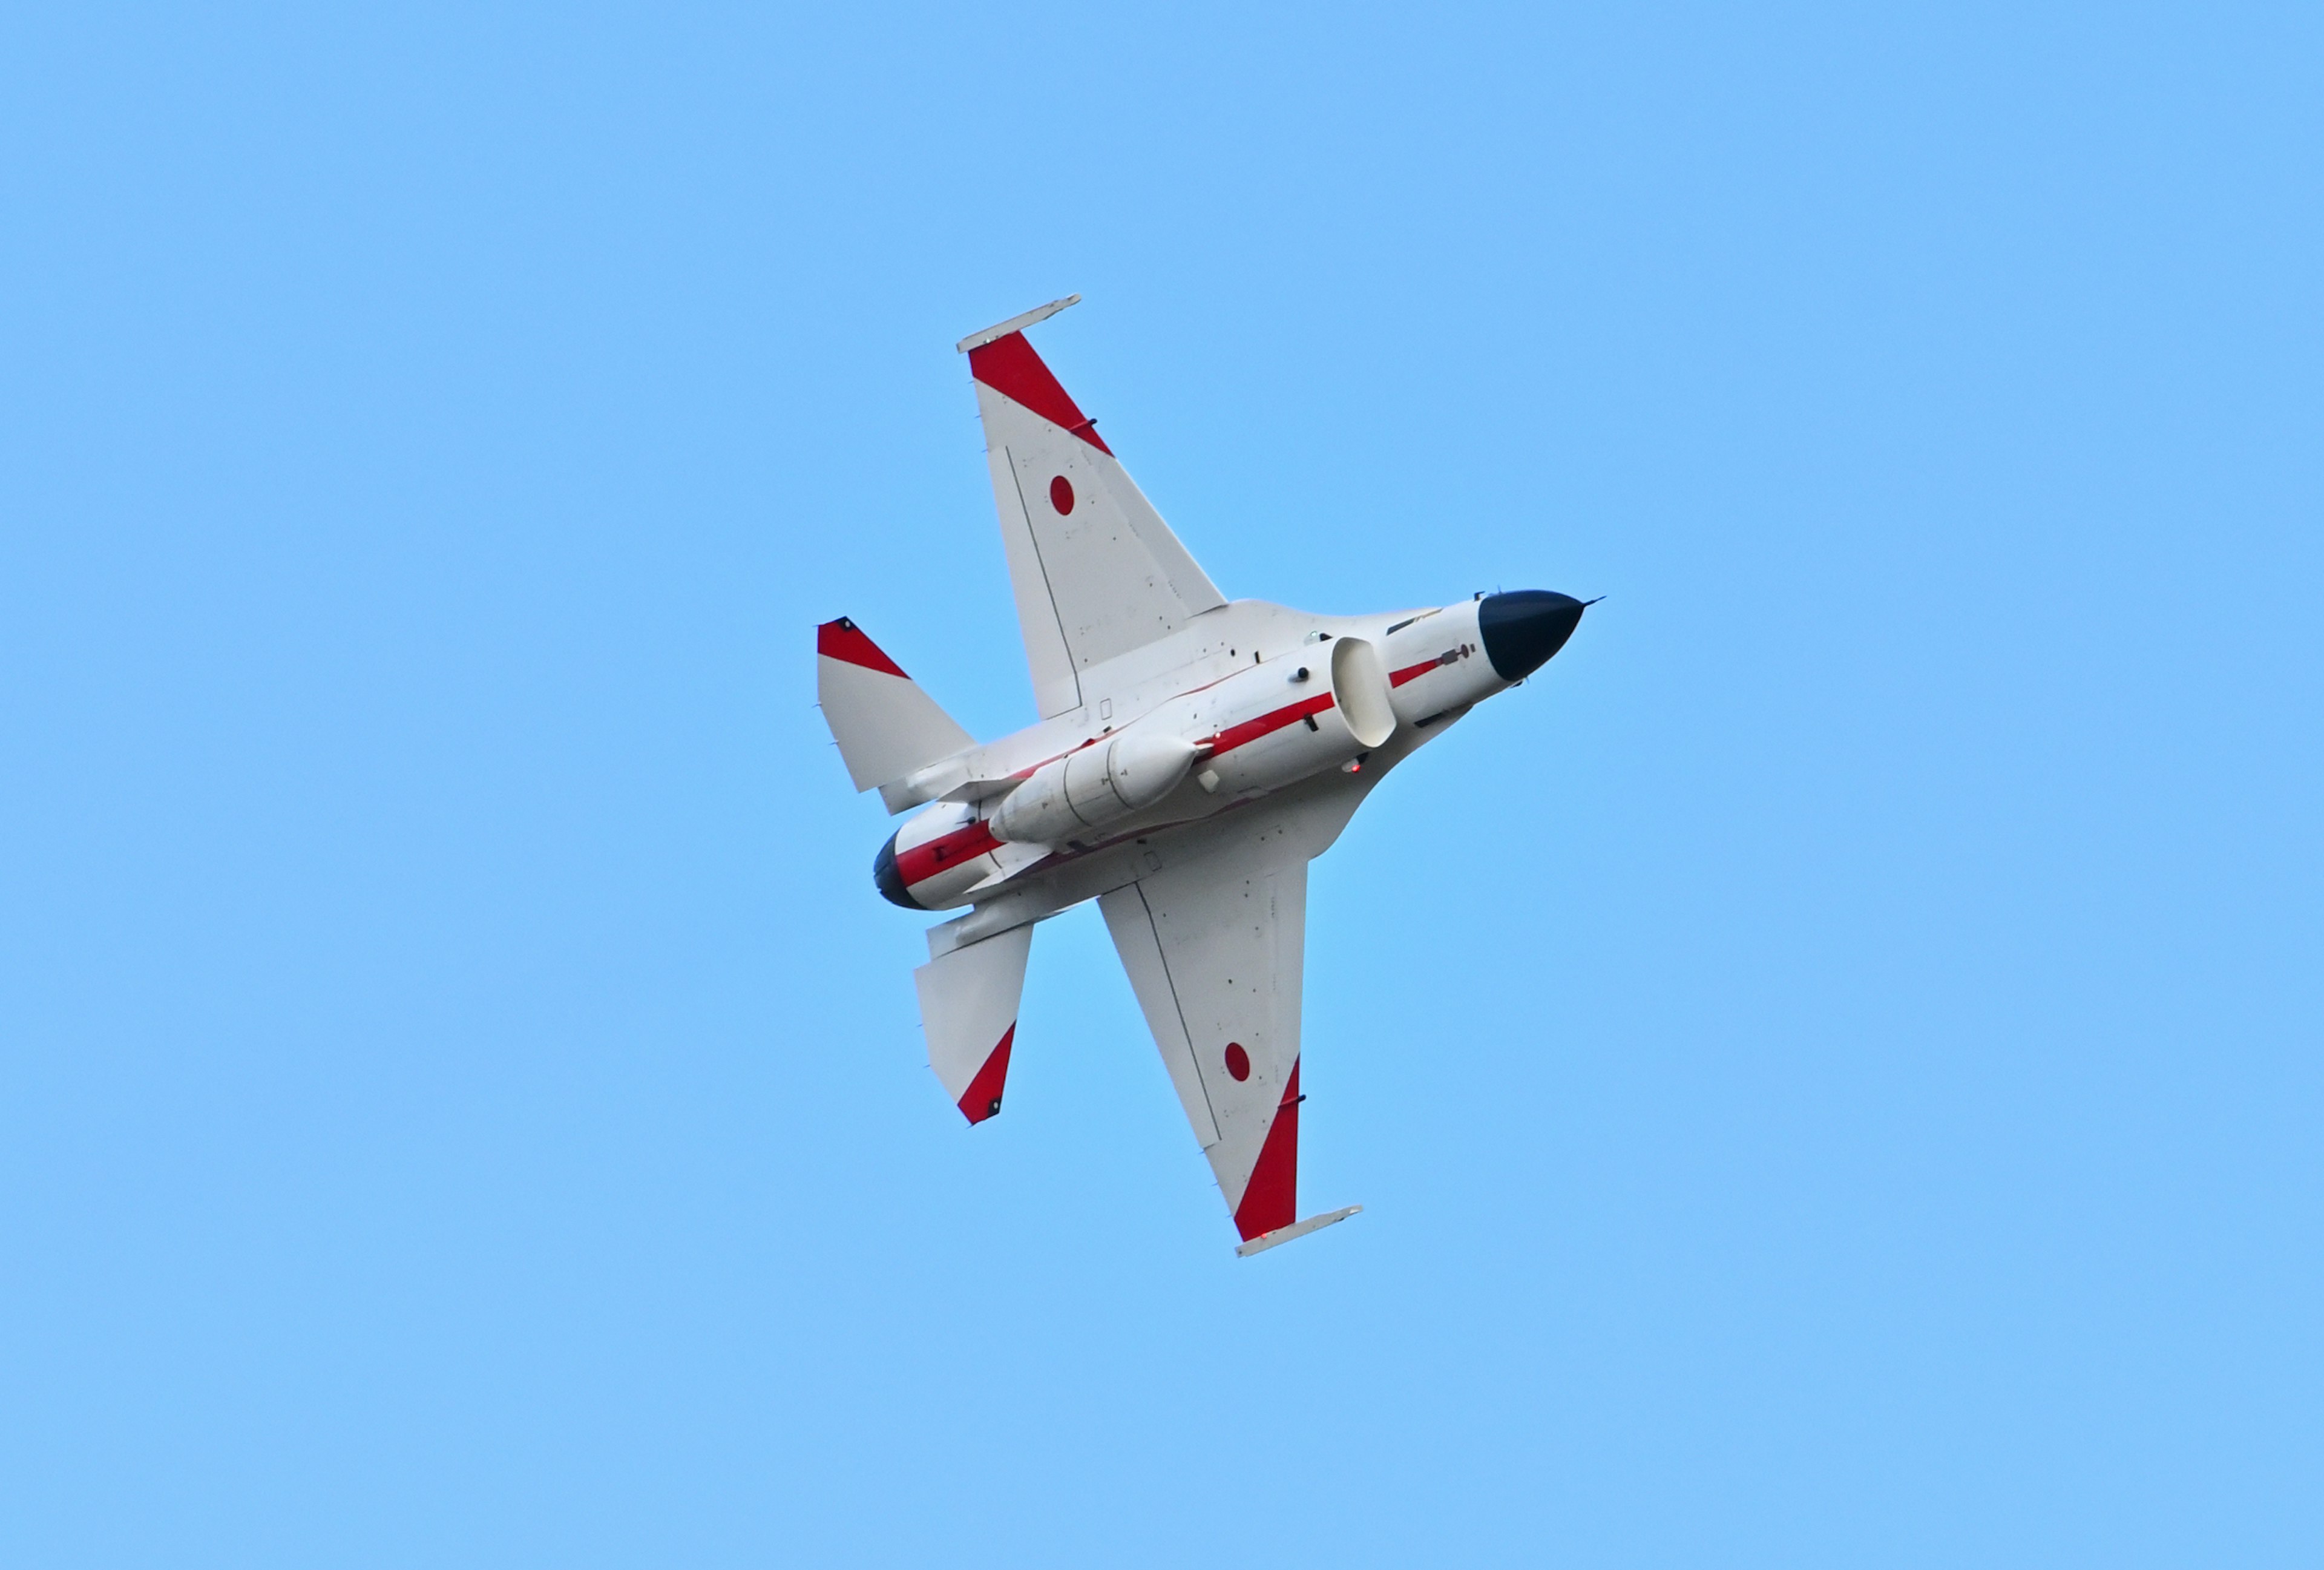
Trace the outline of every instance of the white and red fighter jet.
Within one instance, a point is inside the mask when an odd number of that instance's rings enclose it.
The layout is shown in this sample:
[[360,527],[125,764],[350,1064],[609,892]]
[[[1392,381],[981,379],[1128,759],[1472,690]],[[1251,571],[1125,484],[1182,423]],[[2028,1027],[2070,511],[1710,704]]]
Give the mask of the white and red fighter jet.
[[971,910],[927,931],[931,961],[915,973],[932,1068],[971,1124],[1001,1111],[1034,924],[1096,898],[1187,1117],[1210,1161],[1248,1255],[1345,1217],[1358,1206],[1300,1219],[1296,1208],[1306,864],[1330,846],[1379,779],[1486,698],[1520,681],[1554,655],[1576,629],[1585,604],[1563,594],[1523,590],[1424,609],[1328,618],[1256,600],[1228,601],[1190,556],[1025,337],[1025,329],[1079,300],[1074,295],[964,338],[986,436],[990,466],[1040,723],[980,745],[846,617],[817,628],[819,703],[856,789],[877,789],[890,813],[919,808],[877,854],[873,880],[888,900],[915,910]]

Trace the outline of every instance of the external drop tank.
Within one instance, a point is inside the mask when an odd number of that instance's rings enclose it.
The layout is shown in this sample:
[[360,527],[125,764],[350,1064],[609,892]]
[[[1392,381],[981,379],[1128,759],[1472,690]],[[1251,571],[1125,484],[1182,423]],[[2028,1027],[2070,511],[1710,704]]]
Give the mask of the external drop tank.
[[991,830],[1001,841],[1052,845],[1158,802],[1185,778],[1200,752],[1196,744],[1152,724],[1142,724],[1044,764],[1005,797],[991,818]]
[[1270,790],[1348,762],[1388,739],[1397,724],[1383,662],[1369,641],[1342,637],[1314,643],[1169,700],[1127,729],[1043,764],[1002,799],[990,819],[991,833],[1002,842],[1061,844],[1160,802],[1192,771],[1204,790],[1231,797]]

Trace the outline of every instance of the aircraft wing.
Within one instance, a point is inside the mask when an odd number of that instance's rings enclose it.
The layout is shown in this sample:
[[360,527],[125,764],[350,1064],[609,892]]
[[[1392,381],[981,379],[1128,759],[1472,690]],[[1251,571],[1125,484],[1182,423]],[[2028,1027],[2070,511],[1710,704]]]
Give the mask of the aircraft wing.
[[1101,908],[1185,1112],[1210,1162],[1248,1253],[1342,1218],[1354,1208],[1299,1222],[1296,1204],[1305,913],[1308,861],[1336,836],[1362,792],[1351,789],[1282,807],[1257,806],[1228,814],[1213,835],[1150,856],[1146,875],[1100,898]]
[[1074,295],[961,340],[974,380],[1006,554],[1040,714],[1045,719],[1084,706],[1080,678],[1087,668],[1167,635],[1194,616],[1226,603],[1024,337],[1024,329],[1078,300]]

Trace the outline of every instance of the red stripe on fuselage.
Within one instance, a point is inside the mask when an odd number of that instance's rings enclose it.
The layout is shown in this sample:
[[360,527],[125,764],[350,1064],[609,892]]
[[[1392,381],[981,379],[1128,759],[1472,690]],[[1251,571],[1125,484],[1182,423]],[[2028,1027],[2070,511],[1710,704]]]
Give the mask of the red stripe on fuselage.
[[844,617],[817,626],[817,654],[909,680],[902,670],[847,618]]
[[897,873],[908,888],[995,849],[1001,844],[985,820],[981,820],[896,854]]
[[[1021,780],[1028,778],[1047,764],[1119,734],[1120,727],[1109,725],[1103,732],[1075,743],[1073,747],[1019,769],[1007,778]],[[1167,706],[1222,684],[1244,673],[1244,668],[1238,668],[1211,680],[1172,695],[1152,705],[1152,711],[1157,711]],[[1196,743],[1217,751],[1219,737]]]
[[1448,651],[1439,656],[1425,661],[1398,670],[1390,675],[1391,687],[1400,687],[1436,668],[1455,662],[1459,657],[1457,651]]
[[973,377],[1111,456],[1111,449],[1096,432],[1093,421],[1084,414],[1020,332],[1008,335],[968,351]]
[[1328,692],[1233,725],[1218,734],[1210,743],[1213,756],[1219,755],[1334,706],[1334,700]]

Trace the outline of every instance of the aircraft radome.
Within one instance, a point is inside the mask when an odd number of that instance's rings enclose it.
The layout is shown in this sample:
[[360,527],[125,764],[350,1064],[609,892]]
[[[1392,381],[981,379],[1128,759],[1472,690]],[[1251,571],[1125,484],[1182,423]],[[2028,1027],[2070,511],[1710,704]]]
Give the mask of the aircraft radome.
[[971,1124],[1001,1111],[1034,925],[1082,901],[1096,899],[1178,1096],[1211,1165],[1248,1255],[1343,1218],[1355,1205],[1301,1219],[1296,1206],[1306,864],[1332,845],[1370,790],[1399,762],[1554,657],[1579,624],[1583,601],[1534,589],[1363,616],[1321,616],[1220,593],[1023,336],[1074,295],[964,338],[1040,723],[987,743],[970,736],[848,618],[817,628],[819,703],[856,789],[877,789],[891,814],[918,808],[878,852],[872,873],[881,894],[908,910],[968,911],[927,931],[930,961],[915,973],[931,1067]]

